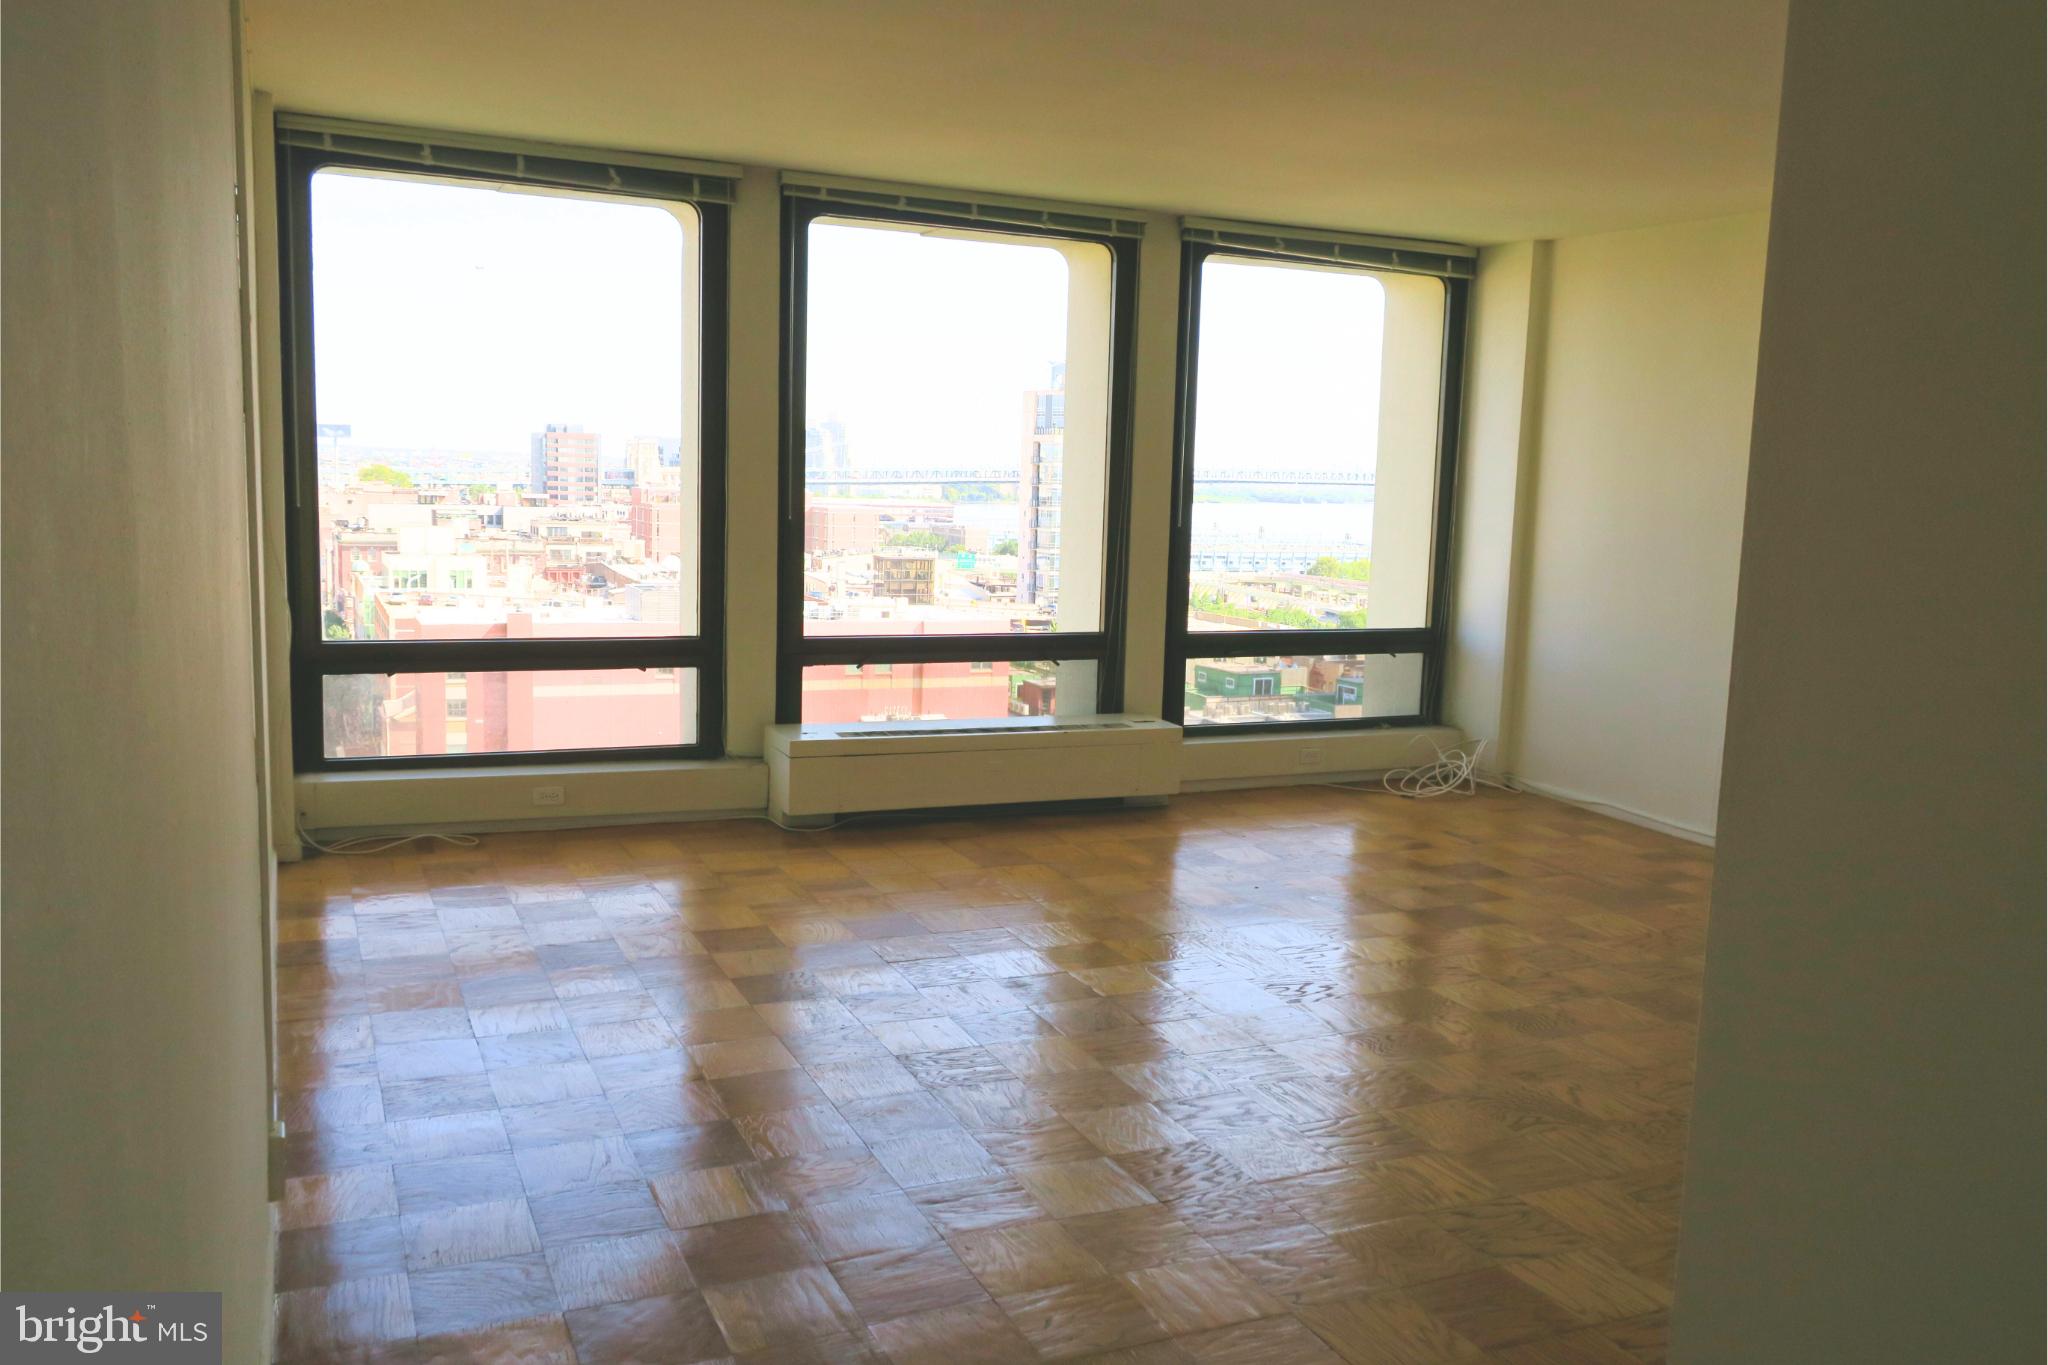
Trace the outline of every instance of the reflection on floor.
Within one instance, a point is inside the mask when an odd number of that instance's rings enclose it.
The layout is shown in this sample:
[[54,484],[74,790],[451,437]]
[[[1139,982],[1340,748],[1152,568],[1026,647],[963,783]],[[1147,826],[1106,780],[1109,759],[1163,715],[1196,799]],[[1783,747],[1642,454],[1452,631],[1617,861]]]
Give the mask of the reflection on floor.
[[1314,787],[1181,797],[1169,809],[855,826],[808,836],[745,821],[486,838],[480,848],[313,860],[285,871],[279,1004],[290,1165],[277,1266],[282,1361],[1019,1361],[1094,1357],[1132,1362],[1652,1361],[1663,1355],[1710,857],[1704,849],[1529,796],[1417,801]]

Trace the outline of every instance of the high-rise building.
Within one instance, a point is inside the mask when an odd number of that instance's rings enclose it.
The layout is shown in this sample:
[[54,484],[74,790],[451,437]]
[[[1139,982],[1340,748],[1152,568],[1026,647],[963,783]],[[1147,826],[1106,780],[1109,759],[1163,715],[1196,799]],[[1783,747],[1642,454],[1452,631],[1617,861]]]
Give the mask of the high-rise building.
[[1052,364],[1048,387],[1025,393],[1020,507],[1021,529],[1019,553],[1018,601],[1050,609],[1057,607],[1059,588],[1060,515],[1065,407],[1064,363]]
[[680,479],[680,440],[676,438],[635,437],[627,441],[625,447],[626,468],[631,475],[634,486],[642,488],[678,486]]
[[844,475],[850,470],[850,456],[845,424],[836,417],[806,427],[805,469],[807,477],[827,475]]
[[597,433],[586,432],[579,426],[549,424],[544,431],[532,434],[529,491],[542,494],[549,505],[596,502],[600,495],[600,438]]
[[683,506],[680,491],[655,485],[635,485],[629,496],[627,518],[629,534],[643,542],[647,559],[658,559],[682,554],[684,546]]

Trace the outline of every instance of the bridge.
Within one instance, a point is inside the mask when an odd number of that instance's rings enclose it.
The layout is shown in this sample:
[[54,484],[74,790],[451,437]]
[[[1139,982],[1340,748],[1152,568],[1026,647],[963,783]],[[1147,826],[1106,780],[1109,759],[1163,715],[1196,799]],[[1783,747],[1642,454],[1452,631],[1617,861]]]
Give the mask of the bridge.
[[[806,470],[806,487],[866,487],[977,484],[1019,484],[1022,475],[1018,467],[991,469],[968,469],[954,468],[873,470],[868,472]],[[1372,472],[1271,469],[1198,470],[1197,485],[1267,485],[1373,487],[1375,482]]]

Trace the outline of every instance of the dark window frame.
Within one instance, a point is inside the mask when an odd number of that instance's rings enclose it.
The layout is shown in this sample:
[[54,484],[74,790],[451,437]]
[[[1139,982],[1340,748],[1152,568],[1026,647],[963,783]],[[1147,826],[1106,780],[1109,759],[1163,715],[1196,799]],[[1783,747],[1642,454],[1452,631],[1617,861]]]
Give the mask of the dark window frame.
[[[1173,471],[1173,506],[1162,718],[1182,726],[1185,739],[1333,730],[1373,730],[1438,723],[1441,713],[1451,593],[1450,571],[1470,278],[1444,274],[1445,306],[1438,417],[1438,462],[1434,501],[1428,624],[1418,628],[1190,632],[1187,627],[1194,497],[1193,448],[1200,319],[1202,265],[1212,256],[1330,267],[1337,264],[1324,257],[1210,242],[1182,241]],[[1190,657],[1223,659],[1297,655],[1392,655],[1419,654],[1423,657],[1420,709],[1411,715],[1270,721],[1184,726],[1186,673]],[[1359,263],[1360,273],[1405,273],[1384,265]]]
[[[695,635],[532,640],[342,641],[324,639],[319,594],[319,518],[311,264],[311,184],[315,172],[342,167],[489,185],[532,184],[607,198],[605,167],[528,157],[522,173],[508,156],[495,169],[473,170],[359,151],[295,144],[281,137],[277,150],[281,321],[288,603],[291,620],[291,719],[296,772],[348,772],[712,759],[724,753],[725,567],[729,206],[723,202],[645,186],[619,189],[607,197],[687,203],[698,214],[699,596]],[[343,674],[524,672],[653,668],[692,669],[696,675],[696,739],[689,744],[338,758],[324,752],[322,679]]]
[[[779,724],[800,724],[803,668],[831,664],[983,662],[1095,660],[1097,664],[1097,710],[1108,715],[1123,707],[1126,601],[1128,595],[1132,408],[1139,245],[1136,237],[981,219],[785,194],[782,213],[781,442],[776,719]],[[1110,387],[1107,432],[1102,627],[1098,631],[916,636],[805,636],[803,629],[803,563],[808,236],[811,223],[822,218],[920,224],[1007,237],[1035,237],[1100,245],[1111,253]]]

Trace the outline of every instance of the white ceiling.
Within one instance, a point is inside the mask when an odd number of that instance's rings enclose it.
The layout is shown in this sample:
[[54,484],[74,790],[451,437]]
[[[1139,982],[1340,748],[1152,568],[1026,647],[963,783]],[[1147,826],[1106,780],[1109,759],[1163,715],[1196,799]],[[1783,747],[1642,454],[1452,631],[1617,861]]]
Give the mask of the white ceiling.
[[1538,0],[1396,5],[1370,0],[727,0],[246,0],[252,77],[282,108],[1139,208],[1489,242],[1679,221],[1764,207],[1771,178],[1785,0]]

